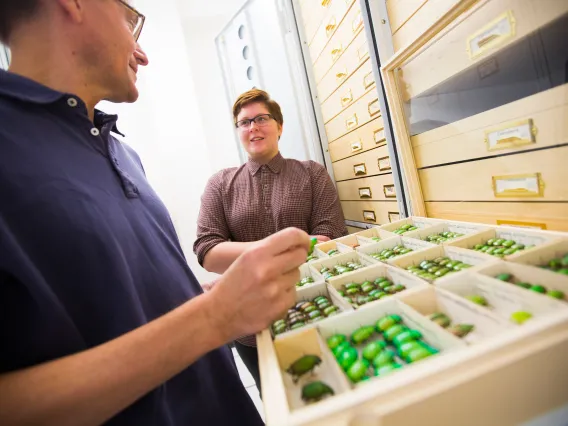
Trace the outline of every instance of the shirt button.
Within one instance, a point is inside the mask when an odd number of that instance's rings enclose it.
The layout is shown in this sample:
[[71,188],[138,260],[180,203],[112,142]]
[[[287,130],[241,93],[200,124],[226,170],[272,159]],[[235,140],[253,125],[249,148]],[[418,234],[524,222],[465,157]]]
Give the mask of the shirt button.
[[264,189],[268,189],[269,187],[268,183],[267,185],[266,183],[264,186]]
[[67,101],[68,105],[73,108],[77,106],[78,104],[77,100],[74,98],[69,98]]
[[99,130],[96,128],[92,128],[90,132],[93,136],[99,136],[100,134]]

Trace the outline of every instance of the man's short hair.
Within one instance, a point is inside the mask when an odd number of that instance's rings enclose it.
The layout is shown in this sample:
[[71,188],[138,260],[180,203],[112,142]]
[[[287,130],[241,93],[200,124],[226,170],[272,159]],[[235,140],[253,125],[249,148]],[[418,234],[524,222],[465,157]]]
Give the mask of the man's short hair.
[[283,116],[279,104],[270,98],[269,94],[262,90],[254,88],[240,95],[233,106],[233,115],[235,123],[242,108],[253,103],[263,103],[265,106],[278,124],[283,125]]
[[19,23],[32,17],[36,12],[39,6],[40,2],[39,0],[0,0],[0,43],[9,44],[10,36],[14,29]]

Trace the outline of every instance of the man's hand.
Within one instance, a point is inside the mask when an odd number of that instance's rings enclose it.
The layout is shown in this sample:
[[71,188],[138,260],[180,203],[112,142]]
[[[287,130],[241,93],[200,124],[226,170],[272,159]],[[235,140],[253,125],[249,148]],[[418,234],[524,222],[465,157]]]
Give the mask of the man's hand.
[[221,321],[219,325],[227,334],[226,339],[230,340],[243,335],[256,333],[267,327],[275,320],[282,317],[295,301],[295,284],[300,280],[299,266],[305,262],[309,245],[309,236],[299,229],[288,228],[260,241],[240,256],[219,280],[209,294],[214,299],[215,311],[211,313],[217,315]]
[[312,238],[316,238],[318,240],[318,244],[321,243],[330,241],[330,238],[327,237],[322,235],[314,235],[310,237]]

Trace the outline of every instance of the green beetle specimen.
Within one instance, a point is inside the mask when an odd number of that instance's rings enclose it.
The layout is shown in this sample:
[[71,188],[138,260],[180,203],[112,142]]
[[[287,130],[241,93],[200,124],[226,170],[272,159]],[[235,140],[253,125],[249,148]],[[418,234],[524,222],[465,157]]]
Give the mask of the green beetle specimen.
[[402,333],[408,330],[408,327],[405,326],[400,324],[396,324],[385,331],[383,333],[384,336],[387,341],[393,341],[393,340],[397,335]]
[[335,356],[339,359],[340,354],[351,347],[351,344],[347,340],[342,342],[338,345],[332,350]]
[[371,361],[386,347],[386,342],[382,341],[374,341],[366,346],[363,350],[362,354],[364,359]]
[[422,333],[421,333],[417,330],[409,330],[398,334],[395,338],[394,336],[393,342],[397,347],[409,341],[416,340],[418,340],[422,338]]
[[488,302],[487,301],[484,297],[477,295],[469,295],[471,296],[467,296],[466,298],[474,303],[478,304],[482,306],[488,306]]
[[306,355],[293,362],[286,371],[286,372],[292,376],[294,383],[297,383],[298,379],[302,376],[308,373],[313,371],[322,361],[320,357],[316,355]]
[[320,400],[325,397],[334,395],[333,389],[325,383],[320,381],[317,381],[306,384],[302,389],[302,400],[305,402],[315,402]]
[[447,329],[449,332],[461,338],[465,337],[469,333],[474,330],[474,325],[468,324],[455,324]]
[[431,356],[433,355],[431,351],[430,352],[427,348],[421,347],[420,348],[412,349],[414,350],[410,351],[406,358],[407,362],[412,363]]
[[310,246],[308,252],[308,256],[311,256],[313,252],[314,248],[318,241],[316,237],[310,239]]
[[351,367],[351,366],[358,358],[358,354],[356,349],[352,347],[348,347],[348,348],[342,351],[339,355],[337,359],[339,364],[345,372]]
[[402,319],[399,315],[393,314],[395,315],[389,315],[382,318],[377,322],[376,327],[379,332],[383,332],[394,325],[399,323],[403,320]]
[[342,343],[347,341],[347,337],[345,335],[341,334],[335,334],[327,339],[327,344],[329,349],[333,351],[335,349]]
[[396,355],[393,351],[389,350],[382,350],[372,361],[372,363],[375,368],[379,368],[383,366],[391,363],[394,362],[395,356]]
[[369,339],[374,333],[374,327],[370,326],[364,326],[355,331],[351,336],[351,341],[355,344],[359,344],[363,343]]
[[402,365],[393,362],[393,363],[386,364],[380,367],[375,369],[375,376],[382,376],[390,373],[398,369],[402,368]]
[[351,365],[347,371],[347,375],[352,382],[356,383],[362,380],[366,373],[369,366],[368,361],[364,360],[357,360]]
[[451,321],[449,317],[444,313],[439,312],[431,315],[430,315],[429,319],[442,327],[448,327],[451,323]]

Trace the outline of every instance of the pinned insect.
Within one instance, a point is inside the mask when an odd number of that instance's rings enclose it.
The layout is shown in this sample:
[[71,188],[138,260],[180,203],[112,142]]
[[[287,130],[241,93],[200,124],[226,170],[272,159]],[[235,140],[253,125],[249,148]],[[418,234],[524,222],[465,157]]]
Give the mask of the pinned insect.
[[293,362],[286,371],[286,372],[292,376],[294,383],[297,383],[300,377],[312,371],[322,362],[321,358],[315,355],[306,355]]
[[315,381],[307,384],[302,388],[302,400],[305,402],[315,402],[320,400],[327,396],[331,396],[334,395],[334,391],[330,386],[323,382],[319,381]]

